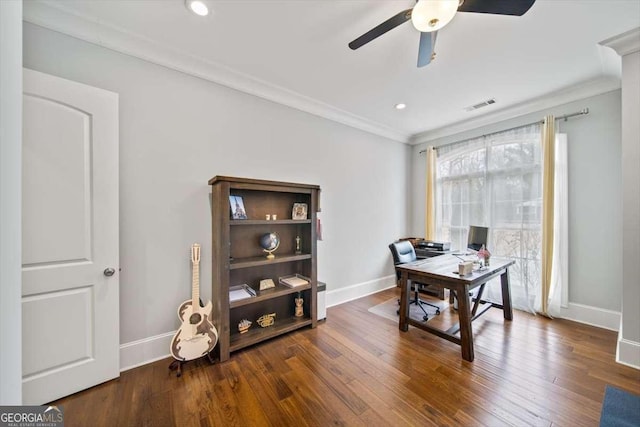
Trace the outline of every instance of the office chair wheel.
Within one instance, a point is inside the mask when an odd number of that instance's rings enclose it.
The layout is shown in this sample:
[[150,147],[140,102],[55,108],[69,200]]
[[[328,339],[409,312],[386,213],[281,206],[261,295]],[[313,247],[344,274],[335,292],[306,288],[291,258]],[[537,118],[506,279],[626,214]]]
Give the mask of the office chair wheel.
[[423,319],[425,322],[428,321],[428,316],[426,315],[422,317],[424,318]]
[[399,308],[396,313],[399,315]]
[[440,315],[440,309],[437,309],[436,311],[436,315]]

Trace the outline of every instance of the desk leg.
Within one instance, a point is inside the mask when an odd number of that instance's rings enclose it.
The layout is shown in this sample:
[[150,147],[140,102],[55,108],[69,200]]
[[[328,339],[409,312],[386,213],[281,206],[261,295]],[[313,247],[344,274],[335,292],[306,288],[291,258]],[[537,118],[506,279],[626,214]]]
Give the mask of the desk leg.
[[410,283],[407,272],[402,272],[400,280],[401,293],[400,300],[399,325],[399,329],[404,332],[408,331],[408,326],[407,319],[409,315],[409,306],[408,301],[410,293]]
[[510,290],[509,271],[507,267],[504,272],[501,276],[502,298],[503,311],[504,319],[509,320],[513,320],[512,304]]
[[470,362],[474,360],[473,338],[471,322],[470,304],[468,295],[469,291],[468,285],[465,285],[463,292],[458,291],[458,310],[460,330],[462,353],[462,358]]

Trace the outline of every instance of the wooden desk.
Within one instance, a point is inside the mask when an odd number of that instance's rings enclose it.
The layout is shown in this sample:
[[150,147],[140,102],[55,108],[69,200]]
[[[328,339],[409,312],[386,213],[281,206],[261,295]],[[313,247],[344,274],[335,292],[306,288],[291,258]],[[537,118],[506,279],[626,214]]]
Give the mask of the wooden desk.
[[[513,317],[511,301],[508,267],[514,264],[514,260],[491,257],[491,265],[482,271],[476,271],[466,276],[457,275],[459,259],[451,255],[442,256],[420,260],[410,263],[402,264],[395,267],[400,271],[401,299],[399,326],[400,331],[407,332],[409,324],[462,346],[462,359],[469,361],[474,361],[473,336],[471,322],[492,307],[497,307],[503,310],[504,318],[510,321]],[[458,297],[458,306],[459,324],[452,327],[446,331],[431,327],[425,322],[409,317],[409,302],[411,281],[423,283],[443,289],[447,288]],[[481,299],[486,283],[499,275],[501,279],[502,295],[502,305],[486,302]],[[469,290],[480,287],[472,308],[468,297]],[[460,331],[460,338],[456,335]]]

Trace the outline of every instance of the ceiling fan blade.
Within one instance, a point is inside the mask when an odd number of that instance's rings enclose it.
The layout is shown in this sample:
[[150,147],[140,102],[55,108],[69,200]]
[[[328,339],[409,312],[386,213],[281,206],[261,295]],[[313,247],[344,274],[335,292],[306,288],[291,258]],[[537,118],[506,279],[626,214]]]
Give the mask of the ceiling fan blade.
[[420,32],[420,38],[417,67],[424,67],[430,63],[434,56],[434,52],[435,44],[437,37],[437,31],[432,32]]
[[353,50],[355,50],[385,33],[409,20],[411,17],[411,13],[412,9],[408,9],[401,12],[362,35],[351,42],[347,45]]
[[494,14],[521,16],[528,11],[535,2],[535,0],[464,0],[463,4],[459,6],[458,11],[463,12],[470,12]]

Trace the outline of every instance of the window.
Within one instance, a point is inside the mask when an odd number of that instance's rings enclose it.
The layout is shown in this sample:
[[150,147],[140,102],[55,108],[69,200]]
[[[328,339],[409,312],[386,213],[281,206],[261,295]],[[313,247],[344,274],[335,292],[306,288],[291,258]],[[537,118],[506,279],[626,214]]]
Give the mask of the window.
[[530,309],[540,284],[540,271],[542,206],[540,124],[528,126],[494,134],[438,149],[436,180],[436,232],[439,240],[451,241],[454,248],[466,248],[468,225],[489,226],[488,248],[494,256],[508,257],[516,260],[515,266],[510,269],[513,303],[515,308]]

